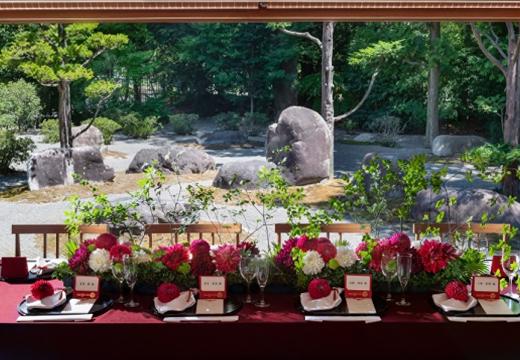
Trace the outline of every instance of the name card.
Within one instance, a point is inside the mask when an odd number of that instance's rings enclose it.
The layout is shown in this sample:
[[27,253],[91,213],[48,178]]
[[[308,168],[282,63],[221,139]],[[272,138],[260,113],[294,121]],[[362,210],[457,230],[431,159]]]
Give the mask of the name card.
[[478,299],[496,300],[500,298],[500,291],[499,278],[492,276],[473,276],[472,283],[472,296]]
[[224,299],[199,299],[197,303],[196,310],[196,315],[211,315],[224,314]]
[[199,276],[199,299],[225,299],[227,296],[227,285],[225,276]]
[[345,274],[345,298],[372,298],[372,276],[370,275],[361,274],[357,275],[353,274]]
[[80,275],[74,277],[73,294],[73,298],[86,299],[98,299],[100,294],[100,278],[96,276],[78,276]]

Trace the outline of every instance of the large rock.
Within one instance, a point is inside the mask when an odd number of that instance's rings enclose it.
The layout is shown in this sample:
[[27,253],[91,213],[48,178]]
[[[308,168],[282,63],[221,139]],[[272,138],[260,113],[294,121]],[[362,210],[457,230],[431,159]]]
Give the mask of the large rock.
[[202,173],[215,168],[215,163],[213,158],[205,152],[201,150],[193,148],[173,146],[174,147],[168,147],[141,149],[134,157],[127,171],[129,173],[137,173],[142,172],[148,167],[155,163],[156,167],[166,172],[177,172],[182,174],[187,173]]
[[[453,190],[439,194],[435,194],[432,190],[425,190],[420,192],[417,196],[415,205],[412,209],[412,218],[422,222],[424,215],[428,215],[430,219],[434,219],[439,211],[445,211],[446,215],[444,222],[463,224],[470,220],[479,223],[484,213],[487,213],[490,218],[492,223],[505,223],[514,225],[516,227],[520,226],[520,203],[515,202],[509,207],[507,196],[503,195],[491,190],[483,189],[468,189],[459,191]],[[436,202],[447,197],[452,197],[456,198],[456,204],[450,207],[444,206],[439,209],[435,209]],[[498,211],[503,208],[505,212]],[[446,217],[450,214],[449,218]]]
[[[331,138],[331,134],[325,121],[319,113],[307,108],[295,106],[283,110],[276,123],[269,126],[266,144],[267,159],[282,167],[283,174],[289,183],[296,185],[302,185],[316,183],[327,178],[329,174]],[[288,147],[286,151],[280,151],[286,147]]]
[[248,142],[246,133],[241,131],[229,130],[218,130],[211,133],[206,134],[201,137],[201,142],[205,147],[210,148],[226,148],[232,145],[242,145]]
[[476,147],[483,145],[487,142],[485,139],[479,136],[469,135],[439,135],[433,140],[432,147],[432,153],[437,156],[447,157],[462,153],[467,150]]
[[371,133],[362,133],[360,134],[359,134],[353,138],[353,141],[358,142],[375,142],[377,139],[377,134]]
[[30,190],[36,190],[50,186],[63,185],[69,185],[74,183],[73,173],[77,174],[82,178],[91,181],[111,181],[114,177],[114,170],[104,164],[100,149],[93,147],[82,147],[70,149],[71,155],[68,150],[62,149],[47,149],[32,155],[28,162],[28,181]]
[[262,167],[270,168],[274,168],[275,164],[262,160],[250,160],[248,161],[241,161],[226,163],[220,168],[213,182],[213,186],[225,189],[239,188],[250,189],[261,187],[266,184],[262,184],[258,176],[258,174]]
[[74,173],[78,175],[83,179],[102,182],[111,181],[114,179],[115,175],[114,169],[104,164],[103,158],[99,148],[88,146],[74,148],[72,152],[73,165]]
[[[101,131],[97,128],[91,125],[86,131],[73,140],[73,147],[80,147],[87,146],[100,147],[104,144],[103,139],[103,135]],[[87,125],[80,125],[82,126],[72,127],[72,135],[74,136],[85,129]]]

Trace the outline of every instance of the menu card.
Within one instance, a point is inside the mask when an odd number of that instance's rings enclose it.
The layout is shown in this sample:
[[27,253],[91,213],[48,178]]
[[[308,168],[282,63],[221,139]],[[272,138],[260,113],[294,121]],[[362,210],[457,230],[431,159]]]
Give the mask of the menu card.
[[197,303],[196,310],[196,314],[200,315],[203,314],[223,314],[224,312],[224,300],[222,299],[199,299]]
[[358,299],[352,298],[346,298],[347,309],[349,314],[376,314],[376,310],[371,298]]
[[503,300],[485,300],[481,299],[480,298],[479,303],[487,315],[513,315],[512,311]]
[[92,308],[96,301],[96,299],[85,299],[71,298],[62,310],[61,313],[64,314],[88,314]]

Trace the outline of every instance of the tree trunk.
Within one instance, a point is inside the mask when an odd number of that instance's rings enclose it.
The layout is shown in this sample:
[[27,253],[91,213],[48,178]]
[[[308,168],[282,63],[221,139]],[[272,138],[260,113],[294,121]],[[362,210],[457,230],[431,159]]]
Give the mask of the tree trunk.
[[333,91],[333,82],[334,70],[332,62],[333,58],[333,51],[334,39],[333,41],[334,26],[334,22],[323,22],[322,39],[322,62],[321,101],[321,112],[329,128],[331,137],[330,156],[329,177],[331,180],[334,176],[334,114]]
[[[426,140],[427,147],[431,147],[434,138],[439,135],[439,98],[440,76],[440,66],[437,60],[433,60],[429,73],[428,93],[427,104]],[[437,44],[440,39],[441,33],[441,25],[439,22],[429,23],[430,33],[430,45],[433,52],[436,51]]]
[[297,104],[297,91],[293,85],[294,81],[297,76],[298,66],[297,58],[292,58],[282,63],[281,66],[286,75],[282,78],[274,81],[273,86],[275,114],[275,118],[276,120],[281,112],[288,107]]
[[134,100],[135,104],[141,104],[142,96],[141,90],[141,86],[140,81],[134,80],[133,83],[133,88]]
[[70,86],[70,82],[66,80],[61,80],[58,85],[59,101],[58,117],[59,119],[60,141],[60,147],[68,149],[72,148],[72,134],[71,130],[72,126],[71,117],[71,105]]

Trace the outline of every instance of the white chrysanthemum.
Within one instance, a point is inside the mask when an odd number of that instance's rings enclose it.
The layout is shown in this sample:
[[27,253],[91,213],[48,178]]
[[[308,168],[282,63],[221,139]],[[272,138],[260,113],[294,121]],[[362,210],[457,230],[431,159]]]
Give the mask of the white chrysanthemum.
[[337,253],[335,258],[338,263],[340,267],[347,268],[353,265],[358,260],[357,256],[354,251],[350,249],[347,247],[338,247],[337,249]]
[[422,241],[420,240],[416,240],[411,243],[411,247],[416,248],[414,249],[419,249],[421,247],[422,243]]
[[133,253],[133,257],[136,261],[138,264],[150,262],[151,261],[151,257],[146,251],[142,250],[138,250]]
[[110,254],[107,250],[103,249],[95,249],[90,255],[88,263],[90,268],[95,272],[101,273],[110,270],[111,264]]
[[312,250],[306,252],[303,258],[303,266],[302,270],[304,274],[309,275],[315,275],[320,273],[326,264],[320,254],[316,251]]

